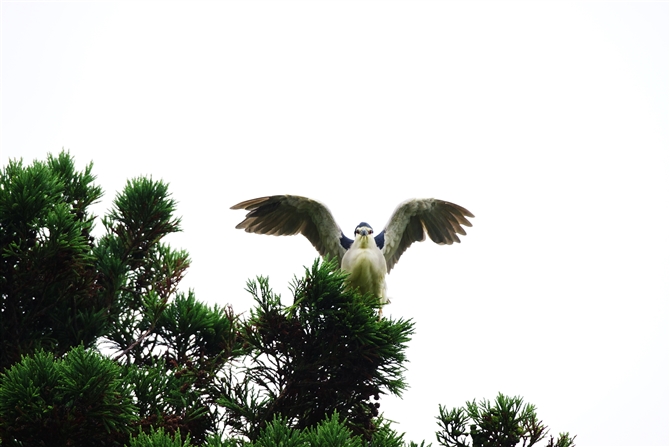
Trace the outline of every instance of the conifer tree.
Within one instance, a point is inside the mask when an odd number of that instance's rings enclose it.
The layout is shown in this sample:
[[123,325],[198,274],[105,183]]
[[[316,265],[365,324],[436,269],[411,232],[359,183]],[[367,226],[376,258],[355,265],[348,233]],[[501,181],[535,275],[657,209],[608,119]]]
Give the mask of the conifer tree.
[[353,433],[370,440],[376,429],[380,395],[388,393],[399,395],[406,386],[402,373],[405,368],[405,348],[413,329],[412,323],[405,320],[394,321],[378,316],[379,300],[371,295],[362,295],[346,288],[345,273],[338,269],[335,260],[321,263],[317,260],[302,279],[295,279],[292,285],[294,300],[291,306],[282,305],[279,297],[271,291],[266,277],[248,283],[248,290],[258,304],[250,318],[241,324],[240,332],[246,351],[240,366],[232,370],[221,383],[222,391],[221,403],[226,409],[225,423],[235,432],[253,441],[258,437],[261,430],[276,417],[281,417],[289,426],[300,429],[311,427],[336,413],[341,416]]
[[122,379],[120,366],[114,362],[82,347],[76,347],[59,359],[52,354],[39,350],[32,356],[24,356],[22,360],[8,369],[2,378],[0,389],[0,439],[3,445],[23,445],[27,446],[52,445],[121,445],[128,440],[132,430],[132,424],[137,418],[129,384]]
[[62,355],[71,347],[78,345],[92,346],[106,328],[106,309],[111,304],[101,293],[95,257],[93,253],[94,241],[91,235],[94,218],[88,208],[102,196],[101,188],[93,184],[92,163],[81,172],[76,171],[73,159],[65,152],[56,157],[49,155],[46,162],[37,161],[25,168],[21,161],[12,161],[0,171],[0,318],[0,372],[21,359],[21,355],[34,352],[40,348]]
[[[548,429],[537,417],[535,406],[531,404],[525,404],[520,396],[509,397],[499,393],[493,404],[485,398],[478,403],[474,400],[466,403],[465,407],[454,408],[449,411],[440,405],[438,421],[441,430],[436,433],[438,442],[445,447],[515,447],[519,445],[530,447],[545,439],[548,433]],[[574,437],[570,437],[569,433],[561,433],[557,439],[550,437],[547,447],[569,447],[574,446]]]

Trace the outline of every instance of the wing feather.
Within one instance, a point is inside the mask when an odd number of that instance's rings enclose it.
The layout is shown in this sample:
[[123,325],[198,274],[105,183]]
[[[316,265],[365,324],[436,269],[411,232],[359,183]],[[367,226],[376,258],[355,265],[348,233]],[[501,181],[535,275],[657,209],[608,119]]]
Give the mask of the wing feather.
[[382,251],[386,260],[388,272],[392,269],[406,249],[413,243],[425,240],[427,234],[430,239],[440,245],[450,245],[456,242],[460,242],[458,235],[467,235],[462,226],[472,226],[466,217],[475,217],[467,209],[452,203],[436,199],[411,199],[400,204],[393,213],[384,230],[384,246]]
[[244,229],[246,232],[279,236],[288,235],[303,234],[317,250],[321,256],[328,256],[336,258],[341,262],[345,250],[340,243],[341,231],[327,207],[320,202],[304,197],[288,195],[276,195],[247,200],[232,206],[231,209],[244,209],[248,212],[244,220],[237,225],[236,229]]

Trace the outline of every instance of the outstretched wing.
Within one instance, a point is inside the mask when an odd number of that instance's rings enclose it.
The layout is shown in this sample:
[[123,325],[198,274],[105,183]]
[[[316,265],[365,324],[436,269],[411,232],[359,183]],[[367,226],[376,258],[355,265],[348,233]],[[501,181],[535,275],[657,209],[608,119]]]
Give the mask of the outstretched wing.
[[243,209],[249,211],[244,220],[235,227],[239,229],[243,229],[247,232],[272,235],[294,235],[299,233],[305,236],[317,250],[321,256],[328,256],[337,258],[340,263],[352,240],[345,237],[326,206],[317,201],[304,197],[288,195],[277,195],[248,200],[234,205],[230,209]]
[[458,235],[467,235],[462,226],[472,226],[466,217],[475,217],[467,209],[452,203],[436,199],[411,199],[402,203],[396,208],[382,233],[375,238],[383,253],[386,260],[388,273],[392,269],[402,254],[413,242],[424,241],[426,232],[432,241],[441,245],[445,244],[450,245],[455,242],[460,242]]

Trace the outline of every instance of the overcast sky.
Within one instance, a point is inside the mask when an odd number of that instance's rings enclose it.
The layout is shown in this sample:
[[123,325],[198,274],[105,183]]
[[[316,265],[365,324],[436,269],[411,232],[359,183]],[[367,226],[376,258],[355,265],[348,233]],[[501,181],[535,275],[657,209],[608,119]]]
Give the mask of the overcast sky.
[[233,228],[245,215],[228,207],[243,200],[273,194],[301,194],[325,202],[349,237],[362,220],[381,230],[397,204],[410,197],[435,197],[463,205],[477,216],[460,245],[414,244],[389,275],[387,317],[413,319],[417,332],[409,345],[408,388],[402,399],[384,398],[381,410],[409,440],[434,442],[438,404],[453,407],[501,393],[524,396],[554,433],[569,431],[580,446],[669,445],[669,366],[670,229],[669,70],[669,3],[356,1],[124,2],[102,3],[2,2],[2,82],[1,161],[22,157],[27,163],[67,148],[82,168],[91,160],[106,197],[95,209],[102,215],[128,179],[146,174],[170,183],[185,230],[169,242],[190,252],[193,264],[181,287],[209,304],[230,305],[241,314],[253,305],[244,288],[248,278],[268,274],[274,289],[290,302],[287,284],[318,256],[306,238],[252,235]]

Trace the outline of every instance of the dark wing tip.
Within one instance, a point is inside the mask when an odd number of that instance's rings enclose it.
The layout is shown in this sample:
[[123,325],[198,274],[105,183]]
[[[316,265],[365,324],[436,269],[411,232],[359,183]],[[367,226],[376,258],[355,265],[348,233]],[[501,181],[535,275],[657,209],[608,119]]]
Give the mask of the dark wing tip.
[[273,197],[267,196],[248,200],[239,203],[230,207],[233,210],[244,209],[246,210],[251,209],[271,199]]
[[468,210],[464,208],[459,206],[459,207],[461,211],[464,215],[464,216],[468,217],[473,218],[476,216],[473,214]]
[[[475,217],[473,213],[472,213],[467,209],[459,205],[455,204],[451,202],[443,201],[441,201],[443,204],[448,206],[448,207],[458,211],[459,213],[463,215],[460,217],[468,217],[473,218]],[[468,222],[468,221],[464,219],[465,221],[463,224],[470,226],[472,225]]]

